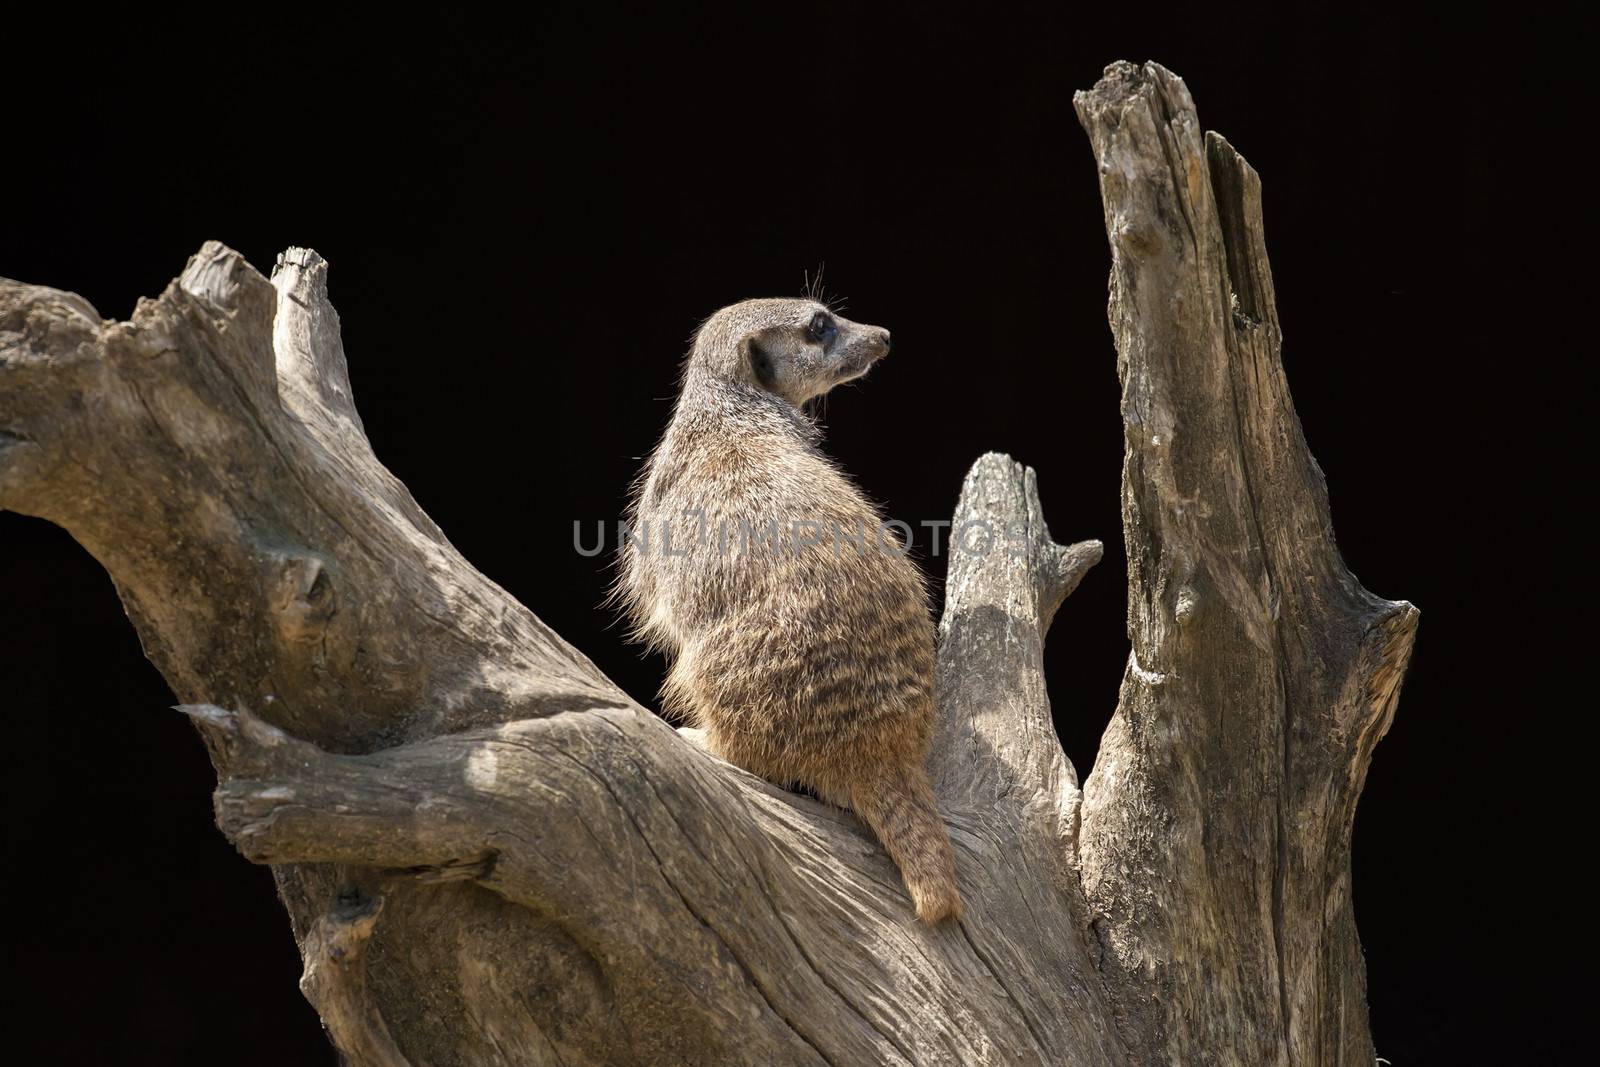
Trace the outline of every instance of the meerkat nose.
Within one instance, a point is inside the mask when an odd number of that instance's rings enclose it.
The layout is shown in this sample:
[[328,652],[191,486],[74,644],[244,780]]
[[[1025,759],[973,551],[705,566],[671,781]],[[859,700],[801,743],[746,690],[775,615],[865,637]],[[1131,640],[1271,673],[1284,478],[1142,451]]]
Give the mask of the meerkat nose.
[[887,329],[880,330],[883,349],[883,354],[888,355],[892,349],[891,334]]

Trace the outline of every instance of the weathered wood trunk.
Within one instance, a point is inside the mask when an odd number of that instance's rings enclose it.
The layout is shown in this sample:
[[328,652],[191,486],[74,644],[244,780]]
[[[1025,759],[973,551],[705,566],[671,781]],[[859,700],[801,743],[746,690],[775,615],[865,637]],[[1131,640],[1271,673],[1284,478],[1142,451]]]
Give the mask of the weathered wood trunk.
[[954,520],[1027,531],[1022,545],[971,536],[953,546],[938,662],[941,720],[930,770],[954,839],[967,910],[962,922],[931,929],[916,924],[894,866],[851,816],[773,787],[710,757],[629,698],[524,607],[473,569],[373,455],[355,411],[321,258],[292,248],[268,281],[224,246],[207,244],[163,295],[114,323],[69,293],[0,281],[0,506],[60,523],[108,569],[147,650],[206,739],[219,776],[217,823],[248,859],[272,865],[306,965],[302,988],[351,1062],[363,1064],[1372,1064],[1362,960],[1349,898],[1349,844],[1354,809],[1372,751],[1392,717],[1418,614],[1363,591],[1335,548],[1323,481],[1302,436],[1285,383],[1256,175],[1220,136],[1203,134],[1183,82],[1158,66],[1118,64],[1076,102],[1099,168],[1113,263],[1110,314],[1119,356],[1126,438],[1123,495],[1132,648],[1117,711],[1083,787],[1055,738],[1040,658],[1047,625],[1101,548],[1052,542],[1031,471],[991,454],[969,473]]

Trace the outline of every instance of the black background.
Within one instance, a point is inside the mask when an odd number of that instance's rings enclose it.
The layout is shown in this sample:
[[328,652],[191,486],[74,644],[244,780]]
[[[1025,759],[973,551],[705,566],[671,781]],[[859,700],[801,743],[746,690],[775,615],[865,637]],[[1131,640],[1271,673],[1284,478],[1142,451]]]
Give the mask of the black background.
[[[1391,735],[1379,746],[1355,826],[1354,883],[1378,1053],[1396,1064],[1520,1061],[1562,1029],[1560,1012],[1521,1017],[1508,1007],[1520,987],[1558,980],[1533,957],[1572,936],[1544,884],[1560,877],[1522,821],[1561,808],[1542,756],[1581,708],[1555,699],[1563,659],[1538,620],[1559,589],[1557,494],[1574,492],[1580,424],[1567,414],[1593,341],[1558,343],[1549,328],[1586,307],[1533,294],[1570,277],[1556,250],[1575,242],[1564,186],[1583,171],[1560,147],[1574,95],[1547,49],[1575,27],[1452,13],[1447,22],[1385,10],[1215,11],[1183,21],[1137,10],[784,7],[756,17],[575,7],[491,18],[439,14],[411,23],[249,12],[204,25],[175,18],[95,32],[62,22],[15,28],[8,49],[0,274],[79,292],[112,318],[160,291],[206,238],[223,239],[266,272],[284,245],[309,244],[330,260],[358,404],[377,451],[473,563],[529,605],[641,701],[651,701],[662,665],[630,648],[600,604],[607,572],[573,550],[573,523],[615,519],[628,482],[667,419],[679,359],[700,317],[747,295],[795,294],[821,263],[848,316],[894,330],[894,357],[828,402],[828,448],[896,518],[948,519],[966,466],[999,448],[1036,467],[1057,539],[1103,538],[1108,554],[1058,616],[1046,651],[1058,728],[1079,774],[1088,774],[1127,657],[1118,486],[1122,438],[1114,354],[1105,320],[1107,253],[1094,165],[1070,102],[1114,58],[1157,59],[1186,78],[1206,127],[1221,130],[1261,173],[1289,376],[1307,436],[1328,478],[1341,548],[1365,586],[1422,608],[1421,637]],[[0,706],[6,713],[4,850],[10,1006],[32,1063],[332,1063],[333,1056],[295,985],[300,965],[267,872],[240,860],[210,823],[211,768],[92,559],[53,526],[0,514]]]

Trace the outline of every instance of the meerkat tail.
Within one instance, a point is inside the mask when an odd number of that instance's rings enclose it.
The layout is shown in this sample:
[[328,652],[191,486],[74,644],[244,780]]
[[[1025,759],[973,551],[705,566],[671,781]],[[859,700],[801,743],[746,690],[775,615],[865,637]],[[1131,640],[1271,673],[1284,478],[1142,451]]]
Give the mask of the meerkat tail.
[[852,792],[852,806],[874,832],[900,870],[919,919],[930,924],[960,916],[962,904],[955,877],[953,851],[947,831],[934,800],[925,771],[919,766],[902,768],[856,786]]

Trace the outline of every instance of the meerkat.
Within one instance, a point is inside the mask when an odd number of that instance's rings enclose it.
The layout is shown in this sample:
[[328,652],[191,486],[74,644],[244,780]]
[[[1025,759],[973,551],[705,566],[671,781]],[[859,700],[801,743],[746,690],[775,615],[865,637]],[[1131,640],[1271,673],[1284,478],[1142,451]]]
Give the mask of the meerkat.
[[800,786],[864,819],[900,870],[919,919],[931,923],[960,916],[951,842],[935,802],[925,767],[934,721],[935,640],[924,578],[868,499],[820,448],[820,431],[805,406],[834,387],[862,376],[891,349],[889,331],[849,321],[812,299],[759,299],[728,306],[707,318],[694,337],[671,422],[634,485],[615,592],[633,625],[633,634],[671,658],[662,698],[666,711],[704,731],[704,745],[715,755],[786,788]]

